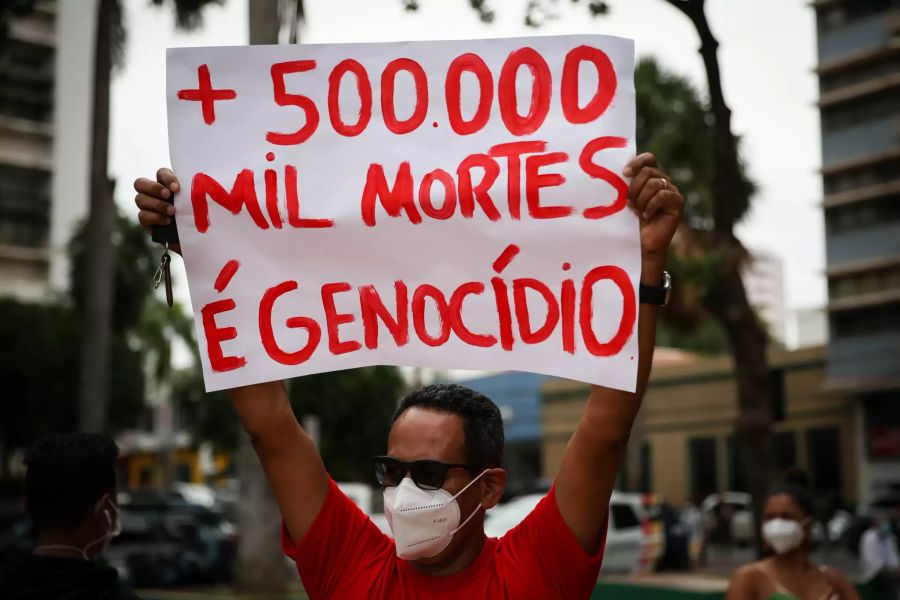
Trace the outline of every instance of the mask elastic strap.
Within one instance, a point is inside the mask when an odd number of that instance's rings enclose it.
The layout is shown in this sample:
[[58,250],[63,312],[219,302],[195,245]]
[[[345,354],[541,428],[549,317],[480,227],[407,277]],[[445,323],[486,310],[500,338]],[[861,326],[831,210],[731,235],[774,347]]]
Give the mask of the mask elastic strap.
[[471,486],[480,478],[486,473],[488,469],[485,469],[468,484],[463,488],[455,495],[451,498],[454,500]]
[[87,544],[84,548],[83,553],[85,560],[89,560],[87,554],[88,550],[98,544],[109,542],[114,537],[108,532],[102,536]]
[[86,552],[86,548],[82,549],[74,546],[64,545],[43,545],[35,547],[33,553],[40,554],[44,551],[49,550],[71,550],[79,553],[85,561],[89,561],[89,559]]
[[480,502],[479,504],[472,512],[466,520],[458,527],[449,533],[449,535],[453,535],[464,527],[476,514],[483,506]]

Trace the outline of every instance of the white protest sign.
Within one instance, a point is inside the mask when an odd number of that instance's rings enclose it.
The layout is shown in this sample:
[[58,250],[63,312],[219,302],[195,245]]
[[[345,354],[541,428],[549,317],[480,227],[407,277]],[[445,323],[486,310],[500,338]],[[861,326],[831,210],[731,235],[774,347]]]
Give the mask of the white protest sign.
[[637,218],[625,205],[627,185],[621,171],[634,154],[633,41],[594,35],[463,41],[169,49],[167,56],[167,101],[171,163],[184,188],[175,200],[207,391],[371,364],[534,371],[629,390],[635,389],[637,360],[637,287],[640,259]]

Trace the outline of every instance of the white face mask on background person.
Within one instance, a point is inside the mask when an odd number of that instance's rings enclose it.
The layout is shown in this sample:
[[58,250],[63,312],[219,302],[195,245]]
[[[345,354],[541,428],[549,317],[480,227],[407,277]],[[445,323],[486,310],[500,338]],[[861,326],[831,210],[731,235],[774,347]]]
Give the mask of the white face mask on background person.
[[774,550],[778,554],[784,554],[798,547],[805,538],[805,534],[803,527],[807,521],[800,523],[790,519],[777,518],[766,521],[763,525],[762,532],[765,540]]
[[102,552],[112,539],[120,535],[122,530],[120,512],[118,507],[112,500],[110,496],[103,496],[95,506],[94,512],[100,520],[105,522],[103,526],[104,530],[104,534],[81,548],[75,546],[61,545],[42,545],[35,548],[34,552],[39,554],[49,550],[71,550],[80,553],[82,557],[85,561],[90,561],[89,550],[99,544],[104,544],[100,552]]
[[414,560],[434,557],[446,548],[452,540],[453,535],[472,519],[482,506],[481,502],[460,525],[461,515],[457,497],[477,481],[488,470],[484,470],[454,496],[442,488],[435,490],[421,490],[408,475],[399,485],[384,488],[384,505],[385,515],[394,537],[398,557],[405,560]]

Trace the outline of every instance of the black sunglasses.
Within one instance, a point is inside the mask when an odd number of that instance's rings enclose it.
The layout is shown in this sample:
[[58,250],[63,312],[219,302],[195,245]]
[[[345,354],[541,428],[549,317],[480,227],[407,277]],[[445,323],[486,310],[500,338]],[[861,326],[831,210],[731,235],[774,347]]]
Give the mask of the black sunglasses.
[[379,485],[383,487],[391,487],[399,485],[408,473],[416,486],[424,490],[436,490],[442,488],[448,470],[455,468],[467,469],[471,473],[476,470],[474,466],[466,464],[445,463],[440,461],[432,460],[402,461],[386,456],[376,456],[371,459],[375,469],[375,474]]

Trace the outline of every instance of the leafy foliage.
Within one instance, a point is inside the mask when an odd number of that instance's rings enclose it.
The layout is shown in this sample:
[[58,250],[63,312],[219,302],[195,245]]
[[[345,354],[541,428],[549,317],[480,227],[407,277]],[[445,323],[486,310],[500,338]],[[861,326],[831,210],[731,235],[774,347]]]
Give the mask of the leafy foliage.
[[[0,368],[0,377],[4,382],[4,402],[0,402],[0,444],[4,450],[28,445],[38,436],[56,432],[71,431],[77,428],[78,410],[79,355],[83,330],[83,285],[87,256],[85,227],[81,227],[71,241],[72,275],[71,299],[51,304],[24,303],[11,298],[0,299]],[[143,413],[148,360],[153,360],[153,377],[165,377],[170,360],[169,353],[173,337],[190,338],[191,321],[180,311],[172,311],[153,294],[151,279],[158,257],[140,226],[117,213],[114,240],[117,255],[114,288],[114,322],[111,354],[110,421],[113,430],[136,426]]]
[[160,6],[170,4],[175,8],[176,26],[179,28],[188,31],[194,30],[202,24],[202,10],[208,5],[222,5],[225,0],[151,0],[153,5]]
[[[291,404],[298,419],[313,415],[320,421],[320,453],[331,476],[337,480],[372,482],[368,458],[384,451],[390,426],[390,418],[405,388],[404,381],[395,367],[377,366],[305,376],[287,381]],[[174,395],[182,413],[194,424],[193,432],[198,439],[212,442],[217,451],[233,452],[237,449],[241,432],[239,423],[224,391],[205,394],[199,372],[191,369],[176,375]]]
[[288,393],[297,416],[314,415],[320,419],[321,427],[320,453],[332,477],[338,480],[373,482],[368,458],[384,452],[390,427],[390,418],[404,390],[404,383],[396,367],[376,366],[314,375],[290,380]]

